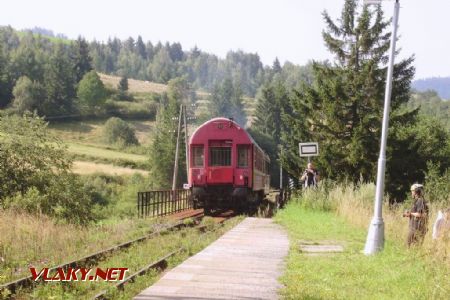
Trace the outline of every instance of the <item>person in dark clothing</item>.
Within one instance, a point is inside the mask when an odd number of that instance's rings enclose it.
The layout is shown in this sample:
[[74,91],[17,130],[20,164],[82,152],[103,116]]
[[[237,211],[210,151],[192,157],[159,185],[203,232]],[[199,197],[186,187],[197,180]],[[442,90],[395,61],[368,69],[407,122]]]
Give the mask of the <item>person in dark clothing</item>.
[[319,176],[319,172],[315,168],[313,164],[314,163],[308,163],[307,168],[304,172],[300,180],[303,181],[304,181],[304,185],[305,187],[309,187],[316,186],[320,178]]
[[414,202],[410,211],[406,211],[403,216],[409,218],[409,231],[407,241],[407,245],[410,246],[415,244],[422,243],[424,238],[427,231],[427,227],[429,210],[428,206],[423,196],[424,190],[423,185],[419,184],[413,184],[411,187],[411,192]]

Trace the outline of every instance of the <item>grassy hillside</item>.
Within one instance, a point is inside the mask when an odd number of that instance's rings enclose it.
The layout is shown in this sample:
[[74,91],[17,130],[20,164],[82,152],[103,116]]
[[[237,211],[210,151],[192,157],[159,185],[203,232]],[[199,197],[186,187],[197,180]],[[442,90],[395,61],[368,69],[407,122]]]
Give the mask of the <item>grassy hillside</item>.
[[[163,84],[146,81],[132,79],[128,79],[129,88],[129,92],[134,94],[149,93],[156,93],[160,94],[167,91],[167,85]],[[121,77],[115,76],[99,73],[100,78],[105,85],[113,88],[117,88]]]
[[140,174],[146,176],[150,173],[146,170],[136,169],[124,167],[119,167],[112,164],[107,164],[97,163],[85,161],[74,161],[72,172],[82,175],[99,173],[103,173],[111,175],[119,176],[126,175]]
[[146,154],[151,141],[154,128],[154,121],[129,120],[128,122],[134,127],[140,145],[131,147],[123,148],[116,145],[109,145],[105,140],[103,134],[104,125],[107,120],[99,120],[73,121],[67,122],[51,123],[48,129],[66,143],[69,152],[74,158],[75,162],[73,170],[77,173],[82,174],[88,174],[98,172],[114,175],[129,175],[134,173],[147,174],[148,164],[149,157]]
[[[53,122],[49,124],[49,129],[60,138],[66,141],[77,143],[101,145],[107,145],[103,137],[103,128],[107,119],[93,119],[91,120],[60,122]],[[141,145],[149,144],[152,139],[155,123],[154,121],[146,120],[128,120],[126,121],[135,128],[136,135]]]
[[[86,174],[97,171],[109,174],[129,174],[133,169],[144,174],[148,168],[148,150],[155,132],[155,121],[144,116],[150,111],[156,111],[158,95],[167,91],[168,85],[132,79],[128,79],[129,85],[129,93],[132,97],[133,101],[119,101],[111,99],[106,100],[107,111],[120,112],[120,116],[133,126],[140,145],[124,148],[106,143],[103,134],[104,125],[108,118],[104,115],[80,120],[61,120],[51,121],[48,129],[67,144],[69,153],[74,157],[75,162],[74,172]],[[197,124],[209,119],[209,93],[202,91],[196,91],[197,102],[193,112],[198,118]],[[245,97],[243,102],[248,121],[247,126],[251,124],[256,104],[256,99]],[[121,77],[99,73],[100,77],[104,84],[111,89],[116,90]],[[192,124],[188,127],[191,134],[197,125]]]

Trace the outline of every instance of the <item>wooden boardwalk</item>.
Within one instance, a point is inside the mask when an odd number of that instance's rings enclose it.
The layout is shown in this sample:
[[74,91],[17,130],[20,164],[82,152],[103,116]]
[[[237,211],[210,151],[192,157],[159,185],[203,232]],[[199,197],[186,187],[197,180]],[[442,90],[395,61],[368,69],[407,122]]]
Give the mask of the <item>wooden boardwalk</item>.
[[247,218],[205,249],[165,274],[159,281],[139,294],[134,299],[138,300],[195,299],[268,299],[272,300],[278,298],[277,290],[281,287],[277,280],[284,268],[284,259],[289,249],[289,243],[287,235],[279,225],[273,223],[272,219]]

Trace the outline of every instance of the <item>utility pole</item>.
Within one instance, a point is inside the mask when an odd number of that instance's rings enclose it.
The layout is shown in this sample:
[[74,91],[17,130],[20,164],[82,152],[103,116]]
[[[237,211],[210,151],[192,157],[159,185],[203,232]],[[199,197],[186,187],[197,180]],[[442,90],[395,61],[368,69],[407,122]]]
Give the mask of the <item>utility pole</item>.
[[280,155],[279,159],[280,169],[280,192],[283,188],[283,173],[281,159],[282,154],[283,150],[283,148],[281,144],[280,146]]
[[177,183],[178,163],[179,144],[181,128],[181,122],[183,109],[182,107],[184,106],[181,106],[180,109],[178,120],[177,140],[176,144],[176,148],[174,165],[173,182],[172,187],[172,191],[175,191]]
[[186,164],[186,173],[187,182],[189,179],[189,158],[190,160],[189,153],[189,147],[188,142],[189,140],[187,122],[187,109],[185,105],[182,105],[184,118],[185,138],[185,146]]
[[[392,23],[392,30],[389,61],[386,84],[382,128],[382,132],[379,157],[378,161],[376,193],[374,207],[374,215],[370,225],[364,250],[364,254],[369,255],[374,254],[380,251],[384,248],[384,222],[382,216],[382,210],[384,189],[386,158],[386,149],[389,121],[390,105],[391,99],[392,83],[396,37],[399,12],[399,0],[395,0],[394,13]],[[382,0],[366,0],[365,4],[379,4]]]

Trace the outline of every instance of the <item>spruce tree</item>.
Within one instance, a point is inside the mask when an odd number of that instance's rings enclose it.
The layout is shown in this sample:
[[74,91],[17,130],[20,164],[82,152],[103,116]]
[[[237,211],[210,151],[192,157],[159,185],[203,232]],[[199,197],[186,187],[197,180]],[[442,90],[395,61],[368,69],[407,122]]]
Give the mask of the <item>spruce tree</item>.
[[141,36],[139,35],[137,40],[136,43],[136,49],[137,53],[142,59],[146,59],[147,58],[147,54],[146,47],[143,41]]
[[75,79],[77,83],[82,79],[85,74],[92,70],[92,59],[89,52],[89,46],[85,39],[81,37],[77,37],[79,38],[74,42],[71,57],[73,62],[75,75]]
[[42,108],[44,114],[48,116],[50,115],[63,114],[72,112],[73,108],[73,100],[76,96],[75,83],[75,75],[72,69],[72,65],[69,59],[68,52],[63,44],[57,44],[50,58],[44,75],[45,81],[44,85],[45,85],[46,98]]
[[276,144],[280,144],[281,140],[280,140],[283,129],[282,114],[289,110],[289,98],[288,93],[282,81],[280,80],[274,80],[274,81],[267,83],[263,86],[260,94],[257,98],[257,103],[254,115],[254,120],[252,126],[252,128],[270,136]]
[[[154,179],[155,188],[171,188],[173,173],[176,144],[178,119],[180,106],[181,98],[176,98],[180,95],[178,92],[177,84],[170,84],[168,92],[165,96],[167,99],[161,103],[156,119],[155,136],[150,150],[151,156],[150,160],[152,168],[151,172]],[[181,134],[180,139],[178,163],[178,187],[186,178],[185,151],[183,151],[185,147],[183,136]]]
[[8,63],[5,52],[4,52],[2,43],[0,40],[0,108],[2,108],[9,104],[11,94],[7,71]]
[[120,80],[118,86],[118,90],[122,93],[126,94],[127,90],[128,92],[129,87],[128,82],[128,78],[126,76],[122,76]]
[[277,79],[273,81],[265,84],[257,98],[257,104],[254,115],[254,119],[251,126],[252,132],[252,136],[256,141],[268,154],[271,160],[270,168],[271,178],[271,184],[274,186],[279,186],[279,169],[280,153],[279,146],[281,146],[281,133],[286,131],[282,121],[282,115],[289,111],[289,100],[288,93],[282,81]]
[[281,65],[278,59],[278,57],[276,57],[273,63],[272,70],[272,71],[274,74],[281,73],[282,70]]
[[[297,136],[296,141],[318,141],[320,146],[319,166],[326,177],[340,179],[350,178],[355,182],[360,180],[373,181],[375,177],[383,109],[386,72],[391,33],[386,31],[390,23],[384,20],[380,5],[374,9],[365,6],[358,12],[356,0],[346,0],[341,17],[335,23],[326,11],[323,16],[327,27],[323,34],[326,47],[336,57],[333,63],[313,62],[314,83],[310,86],[305,86],[293,96],[292,105],[296,118],[287,117],[289,125]],[[413,58],[411,57],[400,61],[395,65],[391,103],[391,125],[396,126],[400,120],[404,126],[413,122],[416,111],[400,113],[399,107],[408,100],[410,84],[414,74],[414,69],[411,65]],[[298,145],[290,145],[291,156],[298,151]],[[293,141],[291,137],[285,136],[285,141]],[[298,164],[297,169],[301,171],[304,166]],[[390,140],[387,142],[395,145],[395,141]],[[298,158],[298,163],[303,163]]]
[[242,98],[242,91],[238,85],[234,84],[230,78],[223,80],[222,84],[216,84],[212,93],[211,92],[209,108],[212,117],[231,117],[242,126],[246,126],[246,115],[243,107]]

